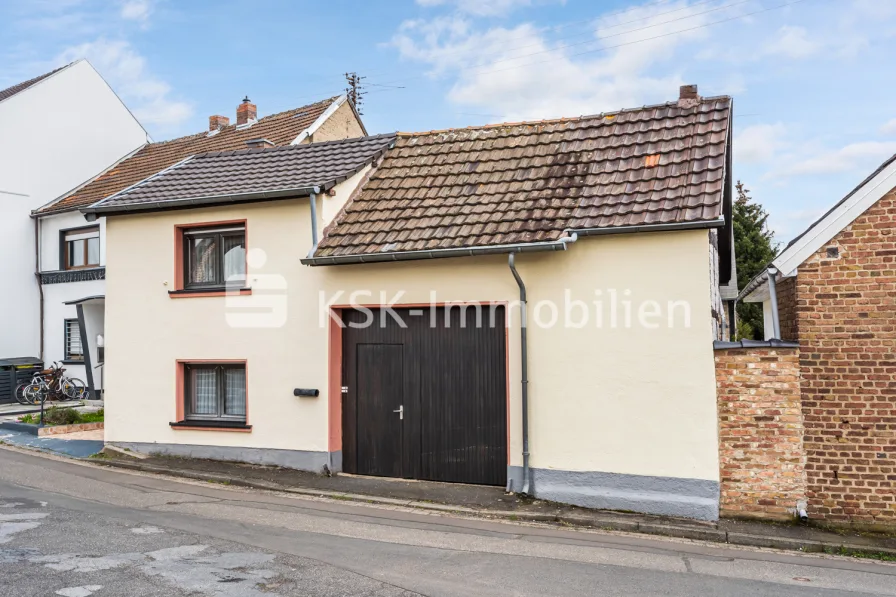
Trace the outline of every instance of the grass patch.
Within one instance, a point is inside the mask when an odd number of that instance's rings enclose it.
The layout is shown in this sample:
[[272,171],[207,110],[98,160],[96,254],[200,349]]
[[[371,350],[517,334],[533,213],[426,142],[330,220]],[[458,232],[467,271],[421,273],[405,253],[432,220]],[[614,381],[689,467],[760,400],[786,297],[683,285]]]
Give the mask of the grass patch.
[[[85,423],[104,422],[104,408],[94,412],[81,412],[71,408],[61,408],[54,406],[45,410],[43,420],[45,426],[66,425]],[[19,422],[33,424],[40,424],[40,413],[30,413],[19,417]]]
[[863,559],[872,559],[880,561],[892,562],[896,562],[896,554],[881,552],[850,549],[842,546],[838,548],[827,547],[824,549],[825,553],[832,555],[837,555]]

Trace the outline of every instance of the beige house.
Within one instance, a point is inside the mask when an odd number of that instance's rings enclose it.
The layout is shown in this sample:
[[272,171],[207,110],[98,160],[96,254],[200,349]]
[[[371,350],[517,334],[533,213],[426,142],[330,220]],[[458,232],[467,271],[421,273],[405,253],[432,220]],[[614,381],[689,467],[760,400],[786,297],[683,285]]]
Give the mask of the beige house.
[[[90,172],[90,178],[73,188],[69,185],[51,201],[33,212],[40,248],[28,277],[34,278],[34,267],[39,274],[34,307],[40,314],[42,355],[45,362],[62,361],[72,375],[86,381],[91,395],[98,398],[103,395],[105,376],[105,285],[107,250],[104,217],[86,223],[80,209],[103,200],[198,153],[240,150],[252,146],[295,145],[363,136],[366,132],[358,114],[344,94],[275,114],[259,115],[257,106],[246,97],[235,109],[235,122],[222,115],[210,115],[208,130],[160,142],[149,142],[145,135],[104,163]],[[121,125],[112,120],[97,132]],[[108,143],[110,134],[99,135]],[[121,110],[130,117],[122,104]]]
[[[581,118],[360,138],[306,145],[200,154],[82,211],[107,220],[107,345],[106,441],[139,451],[274,464],[303,469],[498,485],[543,498],[587,506],[716,519],[718,515],[719,471],[713,340],[726,337],[726,299],[736,295],[731,232],[731,99],[701,98],[688,86],[677,102]],[[131,373],[134,362],[142,363],[138,384]]]

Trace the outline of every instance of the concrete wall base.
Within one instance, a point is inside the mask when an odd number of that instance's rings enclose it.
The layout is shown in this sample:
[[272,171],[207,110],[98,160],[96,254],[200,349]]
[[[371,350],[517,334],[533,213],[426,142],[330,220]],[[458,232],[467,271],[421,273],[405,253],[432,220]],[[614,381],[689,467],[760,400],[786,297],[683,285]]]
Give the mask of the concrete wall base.
[[205,445],[149,443],[131,442],[109,442],[113,445],[123,449],[127,448],[139,453],[236,462],[242,462],[303,470],[319,473],[326,467],[332,472],[340,472],[342,468],[342,451],[326,452],[236,447]]
[[[586,472],[531,468],[530,492],[537,498],[596,509],[622,510],[661,515],[685,517],[703,520],[719,520],[719,482],[710,480],[632,475],[591,471]],[[509,466],[508,477],[513,483],[513,491],[518,492],[522,489],[523,469],[518,466]]]

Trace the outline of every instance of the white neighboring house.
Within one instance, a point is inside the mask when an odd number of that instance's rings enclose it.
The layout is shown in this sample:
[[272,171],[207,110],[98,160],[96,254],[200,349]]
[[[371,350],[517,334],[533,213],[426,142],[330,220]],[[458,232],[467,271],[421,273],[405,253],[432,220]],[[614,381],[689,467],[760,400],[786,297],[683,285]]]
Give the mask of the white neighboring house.
[[0,220],[0,279],[2,283],[5,319],[0,332],[0,357],[38,357],[48,362],[59,355],[41,343],[41,311],[40,288],[35,273],[37,246],[37,223],[29,216],[32,211],[77,187],[145,144],[149,138],[145,130],[91,64],[85,60],[79,60],[48,73],[0,91],[0,204],[4,212]]
[[363,136],[366,132],[356,111],[343,95],[258,119],[256,106],[246,98],[236,109],[236,123],[231,125],[228,117],[216,115],[210,116],[208,131],[160,142],[149,142],[144,135],[141,142],[81,180],[78,185],[71,185],[34,213],[40,228],[40,279],[42,298],[44,353],[44,362],[63,361],[71,375],[85,382],[95,398],[100,396],[104,386],[106,257],[105,217],[87,221],[79,209],[110,196],[195,154],[212,151],[230,151],[274,145],[301,144]]

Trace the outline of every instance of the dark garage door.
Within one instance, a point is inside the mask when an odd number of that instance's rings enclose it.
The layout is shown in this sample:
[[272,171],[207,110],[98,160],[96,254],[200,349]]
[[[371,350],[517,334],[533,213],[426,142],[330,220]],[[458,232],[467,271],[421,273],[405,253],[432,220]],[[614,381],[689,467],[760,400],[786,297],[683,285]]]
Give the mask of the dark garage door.
[[507,460],[505,315],[503,306],[473,308],[437,307],[434,314],[428,309],[392,309],[407,327],[402,327],[392,316],[375,309],[343,312],[343,384],[348,390],[343,396],[343,468],[348,473],[494,485],[505,485]]

